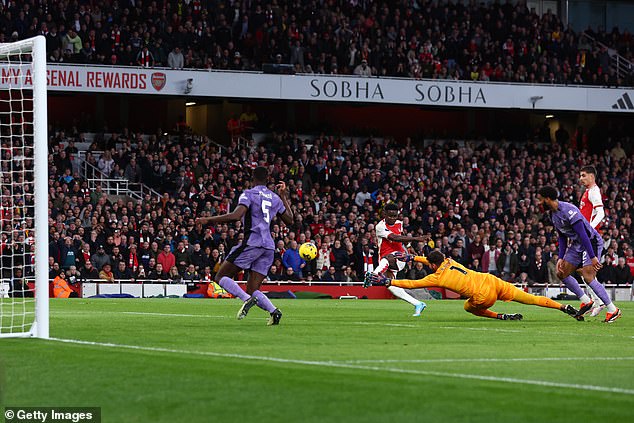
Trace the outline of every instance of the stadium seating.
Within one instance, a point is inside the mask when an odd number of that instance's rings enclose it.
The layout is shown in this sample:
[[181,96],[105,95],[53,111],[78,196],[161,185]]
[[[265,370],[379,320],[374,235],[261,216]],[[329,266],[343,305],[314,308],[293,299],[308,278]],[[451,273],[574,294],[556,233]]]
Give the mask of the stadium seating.
[[[0,34],[3,42],[25,38],[39,34],[46,35],[49,61],[63,63],[86,63],[129,66],[232,70],[253,70],[272,69],[306,73],[341,74],[558,84],[588,84],[606,86],[633,86],[631,40],[629,32],[615,29],[611,32],[587,30],[587,36],[565,28],[559,17],[549,12],[540,17],[517,2],[471,2],[467,5],[457,2],[406,2],[338,2],[336,7],[330,2],[304,2],[274,1],[252,2],[248,8],[236,9],[226,1],[213,2],[216,7],[205,1],[169,2],[139,6],[108,0],[92,4],[45,1],[42,8],[31,8],[29,2],[17,1],[4,8]],[[613,66],[612,60],[619,52],[619,66]]]

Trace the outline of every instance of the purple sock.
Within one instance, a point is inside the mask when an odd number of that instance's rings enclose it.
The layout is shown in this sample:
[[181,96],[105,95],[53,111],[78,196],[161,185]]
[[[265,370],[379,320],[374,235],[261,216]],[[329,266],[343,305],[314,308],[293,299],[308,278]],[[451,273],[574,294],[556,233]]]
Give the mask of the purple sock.
[[595,278],[592,282],[588,284],[589,286],[594,292],[601,300],[606,306],[610,304],[612,302],[607,292],[602,284]]
[[243,301],[247,301],[250,297],[245,291],[241,289],[237,283],[232,279],[228,277],[224,276],[219,280],[219,285],[232,295],[239,298]]
[[269,299],[269,298],[260,291],[256,290],[257,291],[254,291],[252,295],[257,299],[257,306],[261,308],[270,313],[272,313],[276,308]]
[[571,276],[565,277],[562,281],[565,285],[567,289],[571,290],[578,298],[580,298],[585,294],[583,290],[575,278]]

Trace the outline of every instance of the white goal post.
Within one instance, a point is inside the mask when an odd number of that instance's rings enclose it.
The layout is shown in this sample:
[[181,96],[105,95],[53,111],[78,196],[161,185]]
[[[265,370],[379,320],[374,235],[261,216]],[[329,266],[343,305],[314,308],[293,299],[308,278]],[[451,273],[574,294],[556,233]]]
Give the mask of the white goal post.
[[2,262],[0,278],[0,338],[13,337],[49,338],[48,219],[48,163],[47,106],[46,41],[42,35],[13,43],[0,44],[0,208],[0,258]]

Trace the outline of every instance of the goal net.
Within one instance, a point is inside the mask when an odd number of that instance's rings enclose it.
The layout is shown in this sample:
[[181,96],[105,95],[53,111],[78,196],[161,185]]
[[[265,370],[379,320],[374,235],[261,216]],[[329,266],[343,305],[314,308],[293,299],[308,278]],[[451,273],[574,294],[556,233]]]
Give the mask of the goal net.
[[45,37],[41,36],[13,43],[0,44],[0,274],[0,337],[22,337],[35,336],[45,338],[49,337],[48,305],[48,200],[46,74]]

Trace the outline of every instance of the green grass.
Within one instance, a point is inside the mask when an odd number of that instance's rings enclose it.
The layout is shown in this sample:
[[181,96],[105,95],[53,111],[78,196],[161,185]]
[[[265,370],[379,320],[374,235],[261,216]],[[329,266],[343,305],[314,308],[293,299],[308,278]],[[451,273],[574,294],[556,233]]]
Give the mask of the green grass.
[[275,300],[285,314],[279,327],[266,327],[266,314],[255,307],[244,321],[236,321],[238,300],[136,299],[124,300],[51,300],[51,337],[102,343],[85,344],[29,339],[0,339],[0,404],[6,406],[99,406],[103,422],[398,422],[413,421],[446,422],[482,422],[629,421],[634,404],[634,303],[620,303],[625,316],[610,326],[595,319],[580,323],[557,311],[511,303],[497,303],[496,312],[523,312],[525,321],[499,321],[477,318],[464,312],[461,301],[432,301],[421,318],[411,318],[412,307],[400,301],[358,300]]

